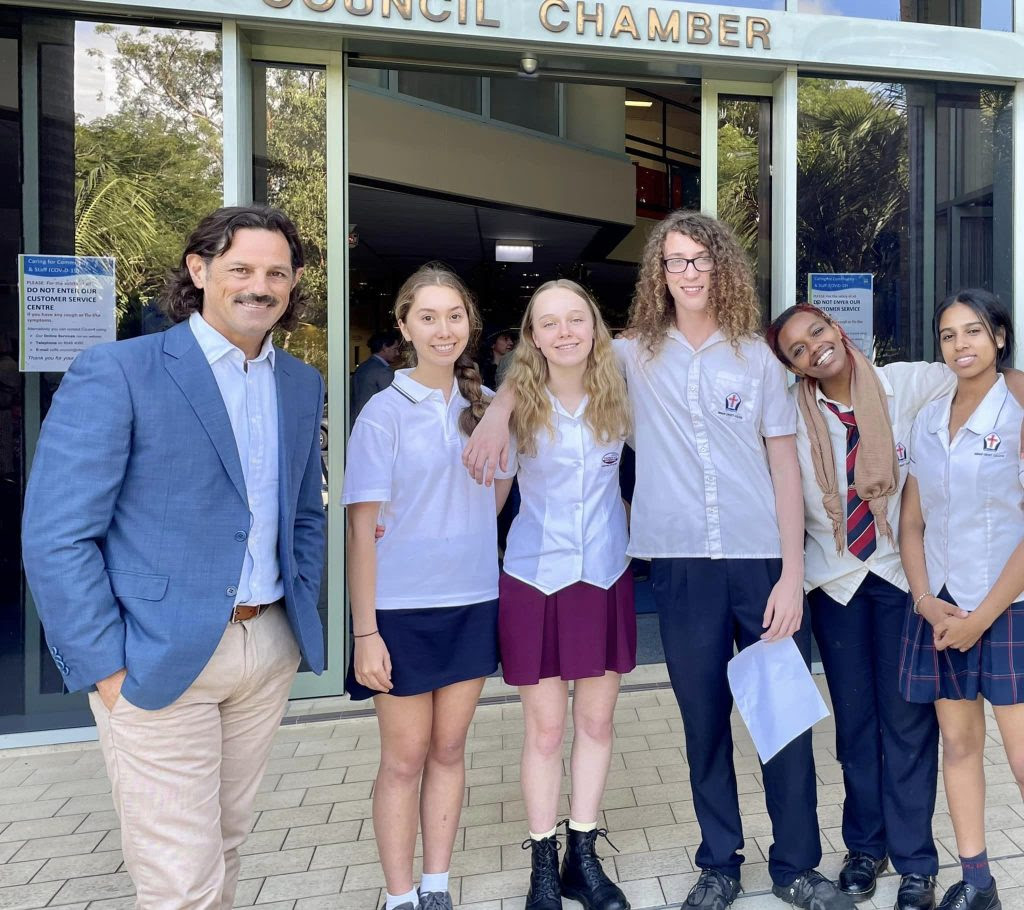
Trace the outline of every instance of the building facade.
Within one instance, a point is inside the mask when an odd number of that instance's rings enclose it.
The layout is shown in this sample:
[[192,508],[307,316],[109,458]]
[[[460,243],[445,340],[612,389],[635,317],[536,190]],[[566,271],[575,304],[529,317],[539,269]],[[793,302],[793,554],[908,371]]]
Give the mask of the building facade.
[[46,649],[20,565],[20,508],[36,439],[60,374],[18,372],[18,253],[114,255],[118,271],[118,335],[123,338],[164,327],[153,298],[197,216],[219,205],[261,201],[282,206],[296,219],[308,247],[311,303],[301,327],[280,342],[324,371],[329,391],[322,438],[329,542],[322,600],[329,668],[321,677],[300,673],[293,694],[306,697],[341,693],[348,650],[342,510],[338,504],[349,420],[349,375],[367,355],[367,337],[389,326],[388,309],[398,284],[421,262],[439,257],[458,269],[476,291],[492,330],[516,325],[533,287],[558,273],[594,288],[612,324],[624,321],[640,248],[648,227],[673,207],[699,207],[733,223],[752,257],[766,317],[807,296],[809,273],[870,274],[871,300],[862,313],[879,359],[933,358],[931,315],[937,300],[961,286],[988,286],[1024,315],[1024,151],[1024,0],[758,0],[730,6],[660,0],[134,0],[0,0],[0,485],[0,745],[89,737],[90,718],[83,695],[66,693]]

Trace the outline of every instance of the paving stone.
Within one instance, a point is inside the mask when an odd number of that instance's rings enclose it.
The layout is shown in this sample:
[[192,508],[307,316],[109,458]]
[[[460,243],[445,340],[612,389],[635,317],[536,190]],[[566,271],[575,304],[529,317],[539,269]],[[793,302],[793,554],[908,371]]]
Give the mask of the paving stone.
[[255,812],[260,812],[273,809],[293,808],[302,804],[306,793],[304,790],[285,790],[279,791],[258,793],[254,801],[253,808]]
[[44,863],[44,859],[10,863],[0,865],[0,888],[28,884]]
[[257,900],[259,904],[288,899],[295,900],[299,898],[322,895],[336,895],[340,891],[345,875],[345,869],[327,869],[270,876],[265,878]]
[[241,857],[239,879],[258,878],[287,873],[307,871],[314,852],[312,847],[298,849],[250,854]]
[[74,796],[67,799],[65,804],[58,810],[57,814],[62,815],[114,811],[111,793],[98,793],[89,795]]
[[664,906],[665,900],[658,878],[649,878],[640,880],[624,881],[619,884],[633,910],[642,910]]
[[53,901],[56,904],[85,900],[89,901],[126,896],[134,894],[134,887],[127,873],[121,872],[109,875],[99,875],[76,878],[64,882]]
[[[271,829],[263,831],[250,833],[239,849],[240,856],[254,853],[269,852],[281,849],[288,834],[289,829]],[[293,829],[299,831],[306,830],[303,828]],[[297,844],[295,846],[302,846]]]
[[324,754],[320,760],[317,767],[321,770],[368,764],[376,766],[380,759],[379,746],[372,749],[361,749],[353,751],[341,751]]
[[120,851],[103,852],[60,856],[46,860],[40,869],[33,877],[32,882],[55,881],[117,872],[124,860]]
[[330,808],[330,814],[327,821],[332,823],[356,819],[365,819],[370,817],[372,813],[372,804],[370,799],[354,800],[336,804]]
[[47,818],[54,816],[68,800],[63,798],[19,802],[0,804],[0,822],[14,822]]
[[288,809],[270,810],[260,813],[253,830],[258,831],[279,828],[287,828],[325,823],[331,811],[331,806],[326,805],[304,806]]
[[61,816],[23,821],[10,822],[0,833],[0,842],[37,839],[73,833],[85,818],[84,814],[77,816]]
[[101,778],[85,778],[77,780],[58,782],[45,786],[45,798],[65,797],[84,796],[106,793],[110,795],[111,787],[109,780],[105,776]]
[[315,786],[305,791],[302,804],[308,806],[324,803],[341,803],[367,799],[371,794],[373,785],[372,780],[352,783],[338,783],[328,786]]
[[319,825],[310,825],[292,829],[288,832],[284,842],[285,849],[306,846],[314,846],[356,841],[358,837],[362,822],[358,820],[352,820]]
[[263,884],[263,879],[259,878],[253,878],[239,881],[236,891],[234,905],[236,907],[250,906],[255,904]]
[[604,812],[607,828],[611,831],[632,829],[669,824],[673,824],[675,820],[669,805],[652,805],[635,808],[611,809]]
[[59,881],[51,883],[45,883],[31,884],[0,888],[0,910],[35,910],[35,908],[45,907],[58,891],[60,887]]
[[639,880],[693,870],[690,859],[684,847],[654,850],[649,852],[615,857],[614,862],[619,881]]
[[330,843],[316,846],[309,870],[319,869],[362,865],[378,861],[378,849],[375,840],[358,840],[345,843]]
[[299,899],[295,904],[294,910],[377,910],[383,902],[382,889],[378,888],[345,892],[324,896],[319,896]]
[[689,846],[699,844],[701,840],[700,828],[696,821],[686,823],[651,827],[645,827],[644,832],[651,849],[655,850]]
[[120,828],[106,832],[103,836],[103,838],[97,846],[94,852],[99,852],[115,850],[120,850],[122,846]]
[[75,829],[76,833],[84,833],[94,831],[105,831],[114,829],[119,827],[119,820],[116,813],[112,808],[105,811],[90,813],[79,826]]
[[25,841],[14,841],[6,843],[0,843],[0,863],[7,863],[24,845]]
[[462,901],[468,903],[514,896],[525,895],[529,886],[529,870],[524,868],[488,874],[465,876],[462,880]]

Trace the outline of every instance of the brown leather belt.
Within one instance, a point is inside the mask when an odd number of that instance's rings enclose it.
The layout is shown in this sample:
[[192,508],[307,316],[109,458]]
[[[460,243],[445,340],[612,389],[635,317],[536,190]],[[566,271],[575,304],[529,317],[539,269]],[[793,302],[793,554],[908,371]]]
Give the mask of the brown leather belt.
[[247,621],[255,618],[261,615],[268,609],[274,605],[281,604],[284,600],[279,600],[271,603],[255,605],[238,605],[233,608],[230,620],[230,623],[237,623]]

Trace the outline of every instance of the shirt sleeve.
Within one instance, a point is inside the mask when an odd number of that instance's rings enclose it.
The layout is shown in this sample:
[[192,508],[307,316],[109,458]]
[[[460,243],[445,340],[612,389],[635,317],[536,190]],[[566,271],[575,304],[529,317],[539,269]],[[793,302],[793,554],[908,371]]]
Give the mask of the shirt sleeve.
[[927,415],[927,408],[920,410],[914,421],[910,437],[908,456],[908,473],[916,478],[919,476],[917,465],[917,453],[920,447],[920,443],[922,435],[926,431]]
[[615,355],[620,372],[623,376],[628,378],[628,366],[630,358],[634,356],[633,347],[634,341],[627,338],[616,338],[612,340],[612,348]]
[[927,403],[950,394],[956,386],[956,377],[945,364],[924,362],[895,362],[880,368],[892,387],[904,410],[916,415]]
[[766,345],[762,345],[764,357],[760,429],[761,435],[766,438],[796,434],[796,409],[793,396],[789,393],[786,370]]
[[397,447],[397,436],[385,426],[365,418],[361,412],[353,428],[347,449],[346,468],[342,496],[342,505],[363,502],[386,502],[392,499],[392,480]]

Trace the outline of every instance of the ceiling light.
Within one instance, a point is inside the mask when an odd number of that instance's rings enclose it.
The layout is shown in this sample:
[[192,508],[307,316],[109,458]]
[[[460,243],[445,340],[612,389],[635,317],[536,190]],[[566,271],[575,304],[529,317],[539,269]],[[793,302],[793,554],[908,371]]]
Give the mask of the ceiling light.
[[653,101],[649,100],[639,100],[625,99],[625,107],[649,108],[653,105]]
[[532,242],[516,241],[498,241],[495,248],[495,261],[500,262],[507,262],[528,263],[533,262],[534,248]]

